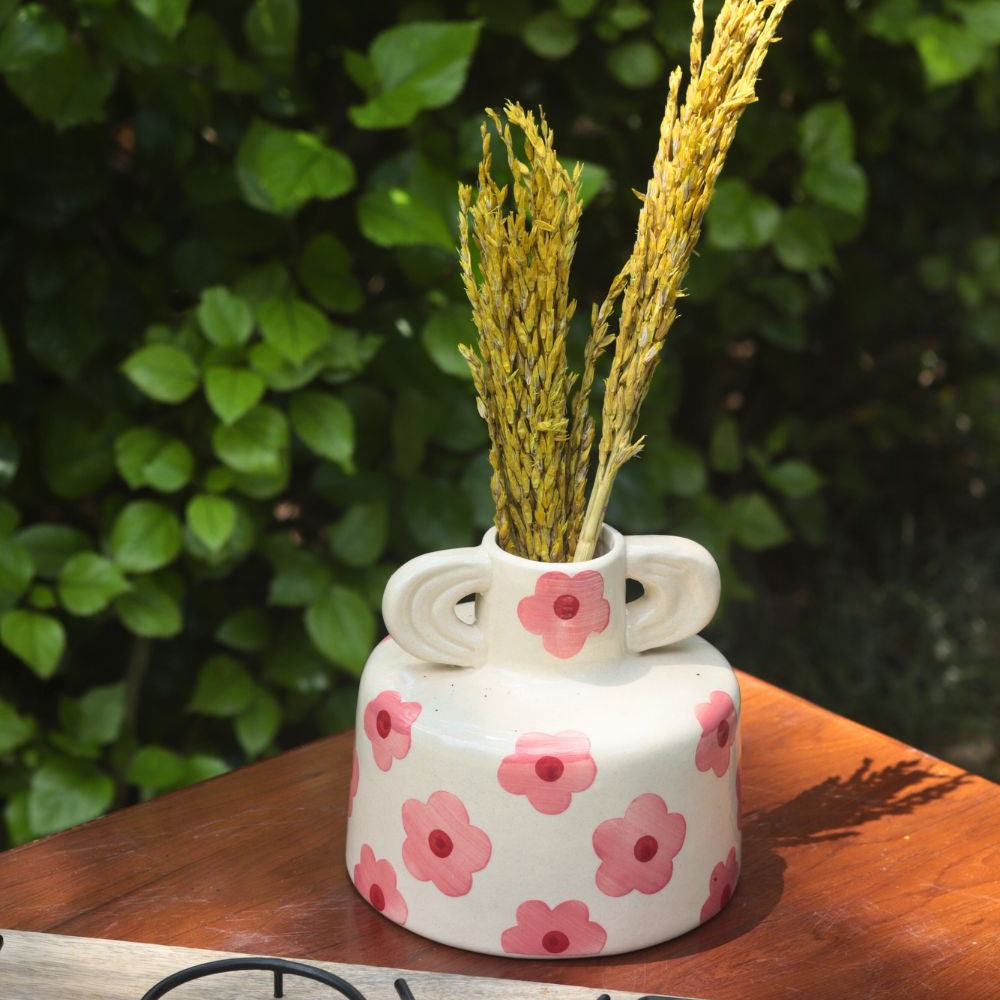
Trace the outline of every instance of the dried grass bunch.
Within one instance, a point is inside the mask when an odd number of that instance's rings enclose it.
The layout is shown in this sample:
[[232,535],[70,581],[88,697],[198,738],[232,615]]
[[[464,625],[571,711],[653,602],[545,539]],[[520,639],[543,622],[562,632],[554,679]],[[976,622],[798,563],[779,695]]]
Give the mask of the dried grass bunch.
[[[488,425],[498,541],[503,550],[535,560],[558,562],[592,558],[618,469],[643,449],[635,428],[667,334],[677,315],[676,305],[714,188],[743,110],[755,100],[755,81],[789,0],[726,0],[716,21],[710,51],[703,60],[703,0],[695,0],[688,86],[680,104],[681,68],[671,73],[658,150],[642,201],[634,249],[599,307],[593,306],[581,377],[567,369],[565,343],[576,303],[569,296],[569,275],[582,208],[579,164],[571,175],[556,158],[553,134],[545,119],[510,103],[504,109],[506,124],[492,111],[487,111],[503,142],[512,174],[513,209],[506,208],[508,188],[498,186],[491,176],[491,142],[485,122],[476,200],[470,186],[460,186],[460,257],[463,279],[478,332],[478,351],[461,348],[472,373],[479,411]],[[614,351],[604,395],[596,472],[588,500],[589,465],[596,430],[588,402],[600,358],[613,343]],[[523,133],[524,161],[517,157],[511,126]],[[480,260],[477,276],[470,250],[469,219]],[[612,328],[620,299],[617,332]]]

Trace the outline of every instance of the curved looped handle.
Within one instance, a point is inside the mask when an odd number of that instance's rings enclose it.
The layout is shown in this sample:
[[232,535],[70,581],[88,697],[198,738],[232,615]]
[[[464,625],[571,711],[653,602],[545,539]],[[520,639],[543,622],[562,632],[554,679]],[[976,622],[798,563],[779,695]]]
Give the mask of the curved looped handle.
[[455,610],[458,600],[471,594],[484,592],[491,580],[491,561],[480,546],[427,553],[410,560],[394,573],[385,587],[382,605],[383,616],[389,632],[400,647],[418,659],[460,666],[477,666],[485,662],[486,646],[481,627],[460,622]]
[[645,595],[626,605],[627,636],[628,646],[638,652],[670,644],[697,634],[712,618],[718,606],[720,594],[720,577],[718,567],[709,552],[697,542],[676,536],[626,536],[626,576],[643,584]]

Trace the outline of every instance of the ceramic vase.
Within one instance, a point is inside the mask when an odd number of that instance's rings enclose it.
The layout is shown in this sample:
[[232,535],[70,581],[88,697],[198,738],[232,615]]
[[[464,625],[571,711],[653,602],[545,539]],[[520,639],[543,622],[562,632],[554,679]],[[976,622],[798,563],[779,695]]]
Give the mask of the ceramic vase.
[[[713,617],[719,598],[719,572],[708,551],[690,540],[666,536],[626,537],[604,525],[595,559],[573,564],[542,564],[501,551],[491,528],[479,546],[425,554],[400,567],[386,587],[382,609],[390,635],[372,652],[361,678],[348,821],[347,866],[358,892],[383,916],[435,941],[485,953],[535,958],[610,955],[658,943],[692,929],[724,908],[735,888],[740,866],[739,794],[740,708],[738,683],[726,658],[696,633]],[[626,578],[642,583],[643,596],[626,604]]]

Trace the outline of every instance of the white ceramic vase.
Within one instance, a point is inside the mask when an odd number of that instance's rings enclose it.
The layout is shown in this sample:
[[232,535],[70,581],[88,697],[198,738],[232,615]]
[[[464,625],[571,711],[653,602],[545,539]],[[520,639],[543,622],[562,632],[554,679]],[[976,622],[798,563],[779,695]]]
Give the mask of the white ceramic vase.
[[[696,634],[713,616],[719,599],[719,571],[707,551],[692,541],[668,536],[625,537],[605,525],[596,559],[574,564],[544,564],[503,553],[491,528],[478,547],[430,553],[401,566],[386,587],[382,609],[390,635],[370,655],[360,685],[347,840],[347,868],[359,893],[386,917],[433,940],[481,952],[535,958],[615,954],[661,942],[696,927],[727,904],[739,874],[739,689],[734,673],[722,654]],[[644,595],[626,604],[626,578],[641,582]]]

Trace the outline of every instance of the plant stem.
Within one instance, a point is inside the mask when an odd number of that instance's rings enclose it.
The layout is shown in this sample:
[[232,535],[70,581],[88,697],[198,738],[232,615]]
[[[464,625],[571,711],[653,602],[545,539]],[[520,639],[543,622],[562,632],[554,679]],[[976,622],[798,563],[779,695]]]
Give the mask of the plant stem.
[[594,557],[596,548],[618,466],[611,465],[599,469],[588,502],[579,538],[572,561],[577,562],[586,561]]

